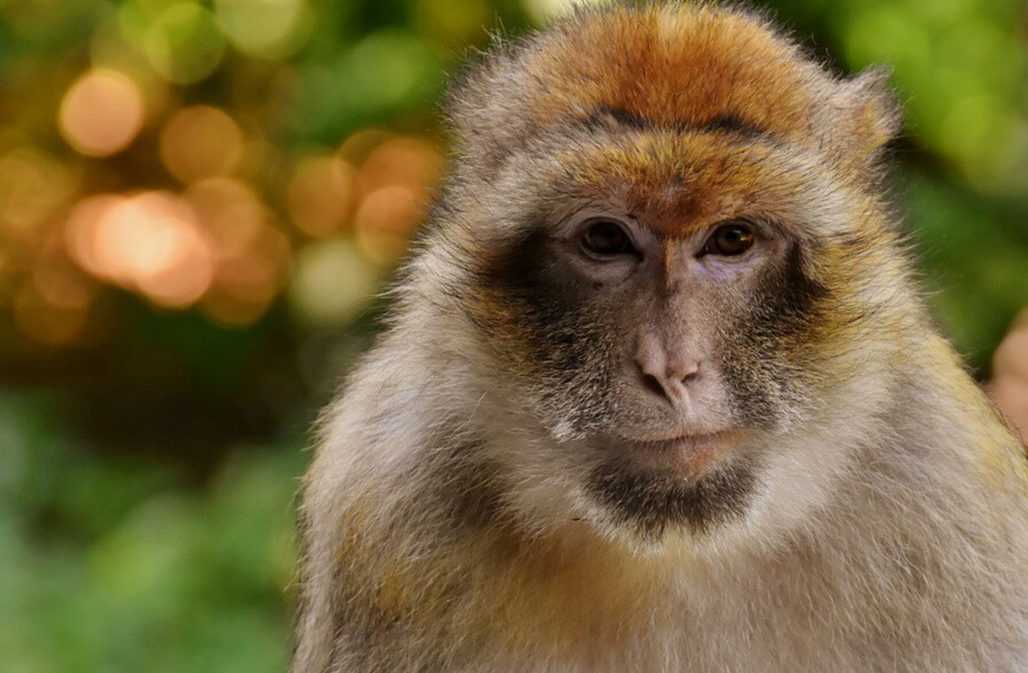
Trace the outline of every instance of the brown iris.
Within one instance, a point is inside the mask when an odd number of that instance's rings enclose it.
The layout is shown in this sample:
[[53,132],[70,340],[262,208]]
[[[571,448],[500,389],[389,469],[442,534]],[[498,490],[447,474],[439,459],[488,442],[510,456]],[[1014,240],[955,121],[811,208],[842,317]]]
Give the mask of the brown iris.
[[591,256],[601,258],[608,258],[635,253],[635,249],[628,235],[619,223],[609,219],[597,219],[590,222],[582,235],[580,242],[582,249]]
[[722,256],[738,256],[743,254],[751,248],[755,241],[755,236],[751,226],[744,222],[732,222],[718,226],[708,240],[704,248],[704,253]]

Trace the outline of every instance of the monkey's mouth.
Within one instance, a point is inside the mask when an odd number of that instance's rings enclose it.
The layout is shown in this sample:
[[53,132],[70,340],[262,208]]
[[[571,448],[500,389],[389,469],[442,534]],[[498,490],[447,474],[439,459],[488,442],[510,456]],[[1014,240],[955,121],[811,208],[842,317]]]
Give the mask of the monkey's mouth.
[[617,438],[617,442],[627,458],[641,467],[659,470],[670,470],[688,478],[697,478],[702,476],[727,457],[742,441],[744,434],[741,430],[721,430],[714,433],[685,434],[668,438],[646,439]]

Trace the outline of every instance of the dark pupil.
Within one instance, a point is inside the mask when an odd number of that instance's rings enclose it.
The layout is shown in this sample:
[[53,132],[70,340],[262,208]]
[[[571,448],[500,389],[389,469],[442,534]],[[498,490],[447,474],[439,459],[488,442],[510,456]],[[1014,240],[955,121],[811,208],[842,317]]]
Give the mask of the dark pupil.
[[738,225],[729,225],[720,228],[716,234],[716,246],[718,254],[727,255],[736,255],[741,254],[750,248],[753,241],[753,235],[746,227]]
[[584,238],[584,245],[591,252],[603,255],[613,255],[631,252],[631,245],[625,233],[618,224],[610,221],[599,221],[589,226]]

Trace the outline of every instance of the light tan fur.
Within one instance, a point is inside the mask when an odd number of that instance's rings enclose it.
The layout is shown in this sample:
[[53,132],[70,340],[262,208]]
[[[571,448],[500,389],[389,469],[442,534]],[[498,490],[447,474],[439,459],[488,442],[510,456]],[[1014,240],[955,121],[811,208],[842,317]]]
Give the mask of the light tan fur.
[[[303,489],[301,595],[293,673],[750,673],[1011,673],[1028,671],[1028,469],[1022,449],[927,316],[897,230],[880,194],[879,150],[898,129],[898,114],[879,71],[840,81],[822,70],[757,15],[706,4],[662,4],[584,11],[515,47],[503,46],[469,75],[450,102],[459,146],[453,174],[430,229],[397,288],[389,326],[322,417],[317,452]],[[812,324],[778,344],[804,384],[800,394],[766,380],[770,398],[787,410],[778,426],[759,437],[769,455],[748,513],[703,534],[673,528],[654,541],[628,533],[582,489],[586,469],[577,456],[582,433],[560,421],[563,401],[546,405],[524,389],[538,358],[524,349],[517,310],[479,280],[512,229],[511,208],[536,197],[538,186],[563,181],[580,189],[566,206],[601,197],[647,219],[672,241],[705,229],[754,203],[817,248],[803,270],[830,298]],[[624,137],[572,126],[601,110],[657,124]],[[760,131],[751,138],[702,126],[727,115]],[[739,351],[755,364],[767,357],[755,344]]]

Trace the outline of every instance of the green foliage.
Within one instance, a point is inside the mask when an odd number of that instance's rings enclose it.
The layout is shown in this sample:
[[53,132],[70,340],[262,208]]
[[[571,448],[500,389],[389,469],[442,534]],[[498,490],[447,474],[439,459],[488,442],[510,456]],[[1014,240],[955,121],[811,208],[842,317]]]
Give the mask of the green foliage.
[[5,469],[0,487],[0,592],[1,650],[5,653],[5,670],[23,672],[168,671],[282,671],[286,665],[289,643],[290,584],[294,554],[293,499],[304,458],[299,446],[238,447],[205,485],[189,485],[165,466],[142,463],[131,458],[101,459],[51,421],[54,404],[49,398],[3,395],[0,399],[0,447]]
[[439,92],[441,81],[441,65],[436,53],[415,35],[394,30],[371,33],[322,68],[308,70],[301,88],[304,94],[295,107],[292,126],[299,140],[328,143],[360,127],[392,116],[428,107]]

